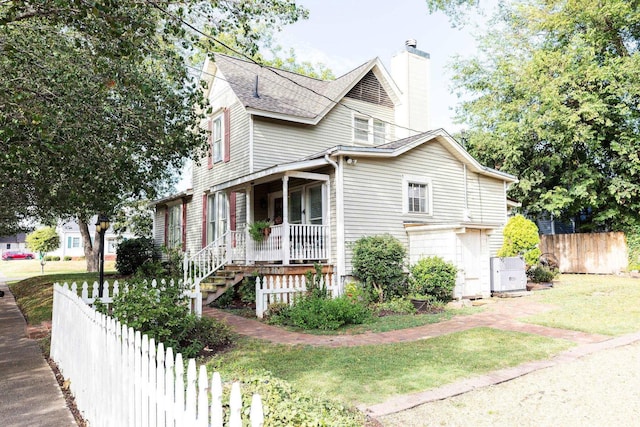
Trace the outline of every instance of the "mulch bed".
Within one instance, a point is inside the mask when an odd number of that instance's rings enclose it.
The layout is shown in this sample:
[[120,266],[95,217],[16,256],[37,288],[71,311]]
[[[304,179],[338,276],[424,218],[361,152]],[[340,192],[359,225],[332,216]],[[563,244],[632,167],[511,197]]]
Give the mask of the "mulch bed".
[[54,374],[57,381],[66,401],[66,405],[70,410],[74,417],[76,422],[79,427],[88,427],[87,423],[82,416],[76,405],[74,397],[71,392],[69,388],[69,383],[65,380],[63,376],[60,372],[55,362],[48,357],[46,359]]

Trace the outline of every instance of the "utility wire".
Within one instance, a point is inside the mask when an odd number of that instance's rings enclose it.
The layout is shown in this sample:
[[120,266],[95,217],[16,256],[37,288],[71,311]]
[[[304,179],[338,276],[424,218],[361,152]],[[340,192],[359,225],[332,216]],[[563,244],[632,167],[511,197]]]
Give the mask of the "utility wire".
[[146,2],[163,13],[186,26],[193,31],[211,40],[234,53],[263,68],[265,68],[283,79],[287,80],[295,85],[300,87],[328,100],[335,105],[339,105],[357,113],[380,121],[395,127],[407,130],[418,134],[423,132],[383,120],[361,111],[356,108],[346,105],[339,101],[334,100],[325,95],[314,90],[286,76],[281,74],[275,69],[260,63],[242,52],[240,52],[218,39],[204,32],[180,17],[161,7],[154,1],[150,0],[146,0]]

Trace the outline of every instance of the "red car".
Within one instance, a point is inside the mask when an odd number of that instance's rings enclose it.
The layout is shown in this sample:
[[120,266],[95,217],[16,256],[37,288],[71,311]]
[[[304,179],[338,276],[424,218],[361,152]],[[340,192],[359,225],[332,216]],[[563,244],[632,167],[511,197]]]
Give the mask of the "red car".
[[35,258],[34,254],[28,252],[18,251],[7,251],[2,254],[2,259],[4,260],[25,259],[33,259]]

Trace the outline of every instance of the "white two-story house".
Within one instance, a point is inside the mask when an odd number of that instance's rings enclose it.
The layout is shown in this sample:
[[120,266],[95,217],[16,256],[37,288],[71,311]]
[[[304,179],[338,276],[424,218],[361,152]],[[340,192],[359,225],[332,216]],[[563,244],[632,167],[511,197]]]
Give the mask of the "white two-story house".
[[[392,58],[390,74],[376,57],[333,81],[323,81],[220,54],[206,62],[203,75],[208,84],[208,99],[214,109],[206,124],[210,134],[210,155],[193,167],[192,190],[155,202],[155,238],[158,244],[182,248],[191,265],[199,266],[187,276],[196,282],[229,264],[246,271],[283,274],[300,271],[318,261],[342,283],[351,277],[352,244],[361,237],[389,233],[405,244],[412,263],[424,256],[437,255],[455,263],[460,269],[455,295],[460,296],[490,294],[490,259],[502,244],[502,229],[507,217],[507,189],[516,177],[480,165],[446,130],[429,128],[429,54],[418,50],[414,42],[407,42],[405,49]],[[261,242],[250,239],[247,227],[258,220],[270,220],[270,233]]]

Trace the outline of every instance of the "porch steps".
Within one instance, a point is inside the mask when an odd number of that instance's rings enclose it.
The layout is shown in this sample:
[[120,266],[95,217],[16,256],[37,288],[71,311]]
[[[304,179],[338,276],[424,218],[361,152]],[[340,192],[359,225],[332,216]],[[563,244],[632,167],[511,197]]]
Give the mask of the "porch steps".
[[244,277],[244,272],[240,270],[235,270],[223,268],[217,271],[212,275],[203,280],[200,284],[200,289],[203,296],[203,304],[209,304],[221,296],[227,289],[231,288],[242,281]]

